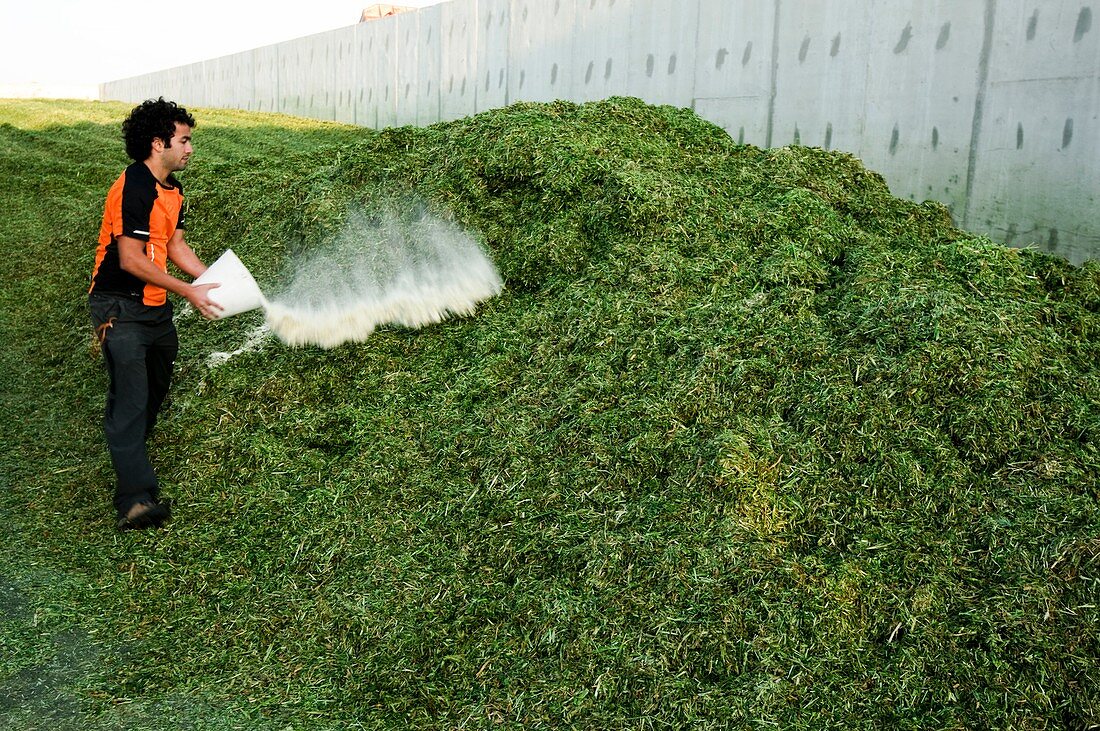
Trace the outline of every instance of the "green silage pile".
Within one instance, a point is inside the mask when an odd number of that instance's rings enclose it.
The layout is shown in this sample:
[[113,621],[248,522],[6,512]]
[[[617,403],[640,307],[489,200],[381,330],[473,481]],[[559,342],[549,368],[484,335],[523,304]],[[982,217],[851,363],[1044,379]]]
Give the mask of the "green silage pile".
[[[122,165],[116,120],[33,129],[21,108],[0,108],[0,243],[5,250],[0,336],[4,375],[3,537],[13,552],[0,569],[47,628],[86,633],[102,668],[71,684],[77,711],[105,727],[142,703],[185,715],[196,703],[255,728],[285,720],[296,728],[482,727],[691,728],[1084,728],[1100,722],[1100,508],[1100,265],[1075,266],[1036,251],[1009,249],[954,228],[943,207],[894,199],[882,179],[846,153],[742,146],[688,111],[617,99],[582,106],[522,104],[423,129],[361,130],[200,109],[195,158],[185,175],[192,245],[209,261],[230,245],[266,287],[277,288],[301,252],[326,245],[353,212],[416,201],[466,227],[487,245],[506,283],[474,316],[419,330],[387,329],[354,347],[289,349],[272,340],[213,369],[206,356],[241,346],[260,318],[247,315],[211,325],[183,316],[176,392],[152,449],[178,517],[160,534],[116,536],[108,512],[109,465],[97,431],[104,376],[89,351],[82,297],[103,193]],[[0,663],[0,685],[45,662],[54,647],[13,618],[0,632],[14,659]],[[42,572],[64,575],[64,590],[52,588]]]

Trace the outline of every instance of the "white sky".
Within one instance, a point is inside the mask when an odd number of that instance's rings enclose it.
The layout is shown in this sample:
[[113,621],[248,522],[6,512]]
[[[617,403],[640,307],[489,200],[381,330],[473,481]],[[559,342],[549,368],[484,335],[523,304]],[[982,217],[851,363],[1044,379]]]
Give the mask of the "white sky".
[[[62,91],[83,88],[94,89],[95,84],[204,60],[358,23],[361,11],[376,0],[185,0],[181,2],[138,0],[4,0],[0,5],[0,96],[19,95],[20,87]],[[444,0],[395,0],[390,4],[420,7],[436,4]]]

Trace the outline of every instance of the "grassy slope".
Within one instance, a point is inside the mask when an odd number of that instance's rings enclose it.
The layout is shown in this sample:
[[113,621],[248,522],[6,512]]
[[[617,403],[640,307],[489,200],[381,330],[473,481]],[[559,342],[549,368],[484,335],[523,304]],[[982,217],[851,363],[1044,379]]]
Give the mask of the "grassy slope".
[[[473,317],[414,332],[393,329],[331,352],[269,345],[210,370],[205,355],[241,344],[255,316],[209,325],[184,317],[177,387],[153,452],[179,516],[162,534],[116,536],[107,509],[110,470],[97,428],[105,379],[89,348],[82,296],[103,194],[122,165],[116,104],[0,102],[0,238],[5,286],[0,293],[4,528],[1,646],[0,711],[28,729],[50,715],[108,728],[160,708],[160,722],[263,727],[268,716],[310,727],[356,722],[364,727],[520,724],[601,728],[726,725],[1073,728],[1100,722],[1100,649],[1096,637],[1100,519],[1100,266],[1074,267],[1036,252],[1008,250],[954,229],[941,209],[892,199],[880,178],[839,152],[741,147],[689,113],[620,99],[593,105],[523,105],[429,128],[373,132],[267,116],[202,110],[188,186],[192,243],[208,260],[229,245],[272,287],[296,250],[321,244],[352,207],[412,195],[479,232],[500,267],[508,289]],[[41,678],[66,691],[60,710],[29,690]]]

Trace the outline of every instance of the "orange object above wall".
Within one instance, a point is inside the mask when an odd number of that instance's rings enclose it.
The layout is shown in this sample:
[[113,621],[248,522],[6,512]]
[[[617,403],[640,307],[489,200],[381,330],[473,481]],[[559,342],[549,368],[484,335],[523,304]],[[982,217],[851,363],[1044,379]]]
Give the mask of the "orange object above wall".
[[363,22],[375,20],[405,12],[414,10],[417,8],[390,4],[373,4],[363,10],[359,22]]

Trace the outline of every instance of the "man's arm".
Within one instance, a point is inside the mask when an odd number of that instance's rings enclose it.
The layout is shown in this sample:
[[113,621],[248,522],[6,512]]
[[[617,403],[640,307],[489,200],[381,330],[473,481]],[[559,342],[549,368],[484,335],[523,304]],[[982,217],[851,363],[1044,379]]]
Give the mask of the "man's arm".
[[198,277],[208,268],[197,256],[184,240],[184,231],[177,228],[167,245],[167,251],[168,259],[174,263],[178,268],[193,278]]
[[[131,237],[121,236],[117,239],[120,265],[123,270],[150,284],[164,288],[187,299],[205,318],[214,319],[217,310],[224,309],[208,297],[208,291],[220,285],[208,284],[195,286],[159,270],[145,255],[145,242]],[[183,271],[193,276],[200,274],[207,269],[183,240],[182,231],[177,230],[168,246],[168,257]],[[186,254],[181,254],[180,245],[186,250]],[[182,262],[176,258],[182,256]]]

